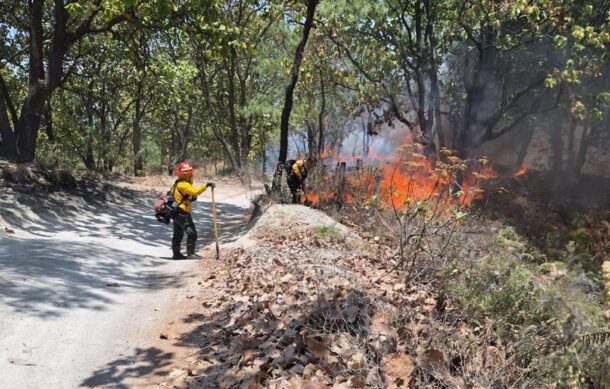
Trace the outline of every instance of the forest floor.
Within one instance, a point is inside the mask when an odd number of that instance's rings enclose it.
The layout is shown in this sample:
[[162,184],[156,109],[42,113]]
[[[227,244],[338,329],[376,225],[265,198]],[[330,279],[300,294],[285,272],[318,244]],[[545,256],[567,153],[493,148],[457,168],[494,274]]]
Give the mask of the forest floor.
[[[49,182],[36,172],[28,177],[0,179],[0,388],[147,387],[145,377],[163,374],[164,368],[188,351],[188,347],[171,348],[172,319],[193,308],[190,304],[201,290],[202,261],[171,261],[171,227],[159,224],[152,214],[152,201],[159,192],[171,186],[172,178],[81,177],[71,178],[67,175],[57,182]],[[225,243],[235,239],[246,226],[250,216],[250,188],[232,180],[217,180],[216,197],[221,238]],[[214,255],[207,246],[213,241],[209,192],[193,207],[203,255]]]
[[[531,193],[523,179],[501,183],[503,189],[486,197],[448,237],[430,235],[430,247],[443,255],[421,255],[408,267],[395,244],[397,230],[390,213],[372,211],[359,204],[337,211],[330,208],[324,212],[300,205],[276,204],[274,200],[253,195],[253,187],[227,180],[217,183],[221,235],[221,261],[216,261],[210,244],[203,251],[202,261],[169,261],[171,229],[154,221],[149,208],[153,195],[171,184],[171,178],[86,177],[66,183],[72,190],[49,190],[39,184],[14,184],[17,174],[6,176],[0,187],[0,372],[0,387],[217,388],[275,388],[538,387],[577,379],[600,387],[609,382],[606,337],[587,335],[605,333],[599,264],[610,237],[606,214],[596,210],[597,219],[572,225],[555,219],[552,230],[546,221],[564,207],[548,201],[548,195]],[[194,211],[203,245],[212,241],[208,194]],[[575,359],[583,364],[581,370],[566,368]],[[257,208],[252,221],[250,205],[254,196]]]
[[[168,340],[175,347],[189,347],[190,353],[165,368],[162,375],[150,376],[150,385],[167,388],[286,388],[539,387],[580,380],[599,388],[608,383],[608,346],[600,336],[593,343],[580,340],[605,331],[600,300],[602,287],[597,274],[564,256],[574,252],[584,256],[582,249],[573,245],[571,229],[565,226],[568,248],[558,254],[545,254],[508,222],[520,215],[532,224],[552,213],[553,205],[549,203],[535,215],[530,211],[538,196],[525,203],[518,188],[511,188],[513,195],[506,199],[507,188],[480,204],[486,209],[502,203],[511,205],[513,219],[503,218],[500,212],[485,216],[476,211],[456,230],[442,262],[429,261],[423,256],[418,259],[411,280],[393,242],[392,229],[373,213],[347,210],[323,212],[300,205],[275,204],[273,200],[260,198],[261,211],[246,234],[224,249],[221,263],[208,259],[202,262],[202,291],[192,299],[192,310],[186,310]],[[564,367],[574,358],[588,361],[580,372]],[[523,186],[523,182],[511,179],[501,184]],[[529,232],[547,233],[547,226]]]

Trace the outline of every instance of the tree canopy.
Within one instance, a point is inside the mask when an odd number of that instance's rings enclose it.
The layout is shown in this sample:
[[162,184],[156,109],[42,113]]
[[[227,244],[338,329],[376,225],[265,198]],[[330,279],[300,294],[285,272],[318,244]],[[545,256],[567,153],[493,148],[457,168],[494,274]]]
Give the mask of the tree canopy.
[[580,172],[592,145],[602,148],[609,143],[610,61],[610,3],[603,0],[581,1],[542,0],[538,1],[337,0],[279,1],[274,0],[146,1],[127,0],[55,1],[35,0],[28,2],[3,2],[0,8],[0,156],[20,162],[42,161],[108,171],[118,169],[140,175],[150,168],[163,169],[186,159],[223,160],[235,171],[277,154],[282,163],[290,151],[319,157],[338,147],[351,130],[350,123],[360,120],[370,136],[375,136],[374,126],[406,126],[431,155],[444,147],[455,148],[464,158],[485,143],[511,133],[523,133],[524,147],[535,130],[549,136],[556,171]]

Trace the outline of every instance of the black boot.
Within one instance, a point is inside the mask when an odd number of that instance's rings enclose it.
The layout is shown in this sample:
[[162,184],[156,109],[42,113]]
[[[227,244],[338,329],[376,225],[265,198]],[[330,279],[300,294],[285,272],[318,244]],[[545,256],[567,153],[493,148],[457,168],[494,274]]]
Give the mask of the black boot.
[[179,252],[174,252],[173,255],[172,259],[177,260],[187,259],[187,256],[185,256],[181,253],[178,251]]

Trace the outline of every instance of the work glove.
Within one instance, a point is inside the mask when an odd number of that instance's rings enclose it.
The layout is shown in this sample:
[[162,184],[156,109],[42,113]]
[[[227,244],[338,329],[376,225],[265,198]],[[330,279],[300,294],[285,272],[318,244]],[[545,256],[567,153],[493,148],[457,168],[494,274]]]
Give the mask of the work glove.
[[213,189],[214,187],[215,189],[215,184],[213,182],[209,182],[205,185],[208,187]]

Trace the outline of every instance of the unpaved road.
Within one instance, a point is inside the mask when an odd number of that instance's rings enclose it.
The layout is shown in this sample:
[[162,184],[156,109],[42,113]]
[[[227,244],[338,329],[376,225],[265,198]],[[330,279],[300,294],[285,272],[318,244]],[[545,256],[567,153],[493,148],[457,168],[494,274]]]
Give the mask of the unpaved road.
[[[162,368],[170,365],[175,355],[159,346],[159,337],[182,302],[197,292],[201,269],[197,261],[172,261],[170,247],[171,227],[157,223],[151,215],[150,208],[151,194],[143,194],[127,206],[104,207],[98,211],[67,218],[41,218],[38,223],[24,223],[11,234],[0,228],[0,388],[66,388],[89,387],[120,388],[147,386],[152,374],[170,374]],[[234,239],[245,226],[249,215],[249,201],[246,189],[233,186],[223,190],[222,184],[215,190],[222,241]],[[194,207],[194,215],[202,247],[212,241],[211,218],[208,192]]]

